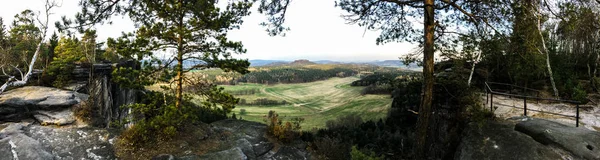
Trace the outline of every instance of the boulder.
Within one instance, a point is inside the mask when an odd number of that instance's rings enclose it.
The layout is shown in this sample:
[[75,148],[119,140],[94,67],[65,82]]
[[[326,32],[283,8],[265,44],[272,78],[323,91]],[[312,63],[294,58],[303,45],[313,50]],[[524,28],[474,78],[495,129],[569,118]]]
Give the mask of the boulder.
[[104,129],[84,128],[57,128],[46,126],[30,125],[26,125],[19,123],[10,124],[0,132],[0,155],[8,155],[6,156],[0,156],[0,160],[7,159],[12,159],[17,156],[20,159],[92,159],[96,160],[109,159],[116,159],[111,142],[114,136]]
[[40,143],[40,142],[30,137],[26,136],[23,132],[23,128],[26,127],[21,124],[12,124],[0,131],[0,156],[0,160],[26,159],[29,160],[45,160],[54,158],[51,153],[47,152]]
[[73,112],[69,109],[64,109],[66,110],[56,111],[46,111],[40,110],[42,111],[37,111],[34,115],[35,119],[43,125],[58,125],[60,126],[70,124],[76,121]]
[[34,111],[41,110],[52,111],[63,110],[81,102],[87,99],[87,95],[71,91],[68,91],[50,87],[32,86],[23,87],[10,90],[0,95],[0,121],[17,121],[26,117]]
[[507,122],[488,121],[481,125],[474,123],[469,124],[463,132],[463,136],[454,158],[458,160],[500,159],[520,159],[535,160],[558,159],[564,159],[564,157],[571,157],[568,153],[564,154],[558,153],[552,148],[537,142],[530,137],[514,130],[514,124]]
[[593,131],[580,127],[575,127],[571,125],[567,125],[547,120],[539,119],[525,119],[524,121],[520,122],[515,126],[515,130],[521,132],[530,136],[537,141],[545,145],[549,145],[556,146],[569,152],[578,157],[588,159],[600,159],[600,132]]
[[273,149],[274,144],[268,140],[265,136],[266,130],[266,125],[260,123],[241,120],[228,120],[230,119],[213,122],[211,125],[214,131],[224,133],[222,132],[232,133],[225,137],[221,137],[224,143],[225,148],[237,147],[241,149],[248,158],[254,159],[265,154],[269,151]]

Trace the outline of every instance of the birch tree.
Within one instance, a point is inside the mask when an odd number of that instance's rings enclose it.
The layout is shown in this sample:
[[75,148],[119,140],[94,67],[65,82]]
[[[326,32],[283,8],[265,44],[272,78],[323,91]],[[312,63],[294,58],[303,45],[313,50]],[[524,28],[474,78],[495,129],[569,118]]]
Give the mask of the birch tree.
[[[44,16],[45,14],[45,19],[40,19],[39,14],[36,19],[40,29],[41,29],[41,33],[39,38],[39,42],[33,55],[28,65],[26,72],[24,73],[16,66],[10,65],[12,66],[0,66],[0,70],[1,69],[4,76],[9,77],[6,81],[0,88],[0,95],[9,87],[16,87],[25,85],[29,80],[31,76],[34,69],[35,63],[39,56],[42,51],[42,47],[45,43],[46,35],[48,28],[49,17],[53,13],[49,12],[55,7],[57,7],[56,1],[46,0],[45,5]],[[7,74],[5,71],[6,67],[12,67],[20,73],[20,78],[13,75]]]

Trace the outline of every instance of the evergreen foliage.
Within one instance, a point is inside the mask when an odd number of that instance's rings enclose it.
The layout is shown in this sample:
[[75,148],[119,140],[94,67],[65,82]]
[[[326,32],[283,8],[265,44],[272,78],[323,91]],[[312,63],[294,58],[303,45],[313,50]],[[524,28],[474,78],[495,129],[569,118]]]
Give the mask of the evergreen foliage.
[[239,82],[258,83],[265,84],[288,83],[302,83],[328,79],[332,77],[343,77],[352,76],[358,73],[352,69],[342,68],[336,68],[325,70],[320,69],[304,68],[273,68],[275,69],[263,70],[251,72],[245,75],[238,80]]

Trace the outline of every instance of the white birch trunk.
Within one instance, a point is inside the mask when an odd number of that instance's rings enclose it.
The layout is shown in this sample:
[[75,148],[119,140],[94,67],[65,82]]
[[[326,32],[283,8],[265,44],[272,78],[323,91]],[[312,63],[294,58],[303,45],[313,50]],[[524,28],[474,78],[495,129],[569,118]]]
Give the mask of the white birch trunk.
[[474,72],[475,67],[478,62],[479,62],[481,54],[479,51],[476,58],[473,62],[473,64],[471,70],[470,75],[468,79],[468,85],[470,88],[470,86]]
[[541,14],[540,10],[537,10],[537,15],[538,21],[537,19],[538,25],[538,33],[540,37],[544,53],[542,52],[538,49],[538,53],[539,52],[542,54],[546,53],[546,63],[549,76],[554,93],[554,96],[557,97],[559,96],[558,90],[557,90],[555,82],[553,77],[553,73],[551,67],[549,57],[549,53],[547,48],[545,44],[545,41],[543,35],[541,31],[542,27],[541,26]]
[[[48,27],[48,21],[50,13],[49,14],[50,9],[56,6],[57,5],[53,2],[46,1],[45,8],[46,20],[43,24],[38,18],[38,21],[42,27],[42,33],[40,41],[37,46],[36,50],[27,69],[28,69],[27,73],[25,75],[21,74],[21,80],[17,79],[13,76],[9,76],[9,78],[6,82],[6,83],[1,86],[0,87],[0,95],[9,87],[13,87],[22,86],[26,84],[31,76],[36,61],[40,54],[42,45],[44,44]],[[18,72],[21,72],[18,68],[14,68],[20,71]]]

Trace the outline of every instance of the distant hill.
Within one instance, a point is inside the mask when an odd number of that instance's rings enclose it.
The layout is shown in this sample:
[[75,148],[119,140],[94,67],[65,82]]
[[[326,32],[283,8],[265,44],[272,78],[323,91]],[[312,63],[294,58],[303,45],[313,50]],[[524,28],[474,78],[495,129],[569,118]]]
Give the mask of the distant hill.
[[393,67],[398,67],[405,66],[403,62],[399,60],[383,60],[385,61],[380,61],[366,62],[369,64],[378,65],[376,66]]
[[277,61],[279,62],[273,62],[262,66],[279,66],[288,65],[289,63],[290,62]]
[[321,64],[345,64],[342,62],[335,61],[329,60],[318,60],[313,62],[316,62],[314,63]]
[[318,64],[305,59],[298,59],[300,60],[296,60],[290,63],[292,65],[307,65]]
[[362,62],[343,62],[331,60],[323,60],[311,61],[304,59],[299,59],[301,60],[292,61],[292,62],[284,60],[250,60],[251,64],[252,67],[265,66],[274,66],[295,65],[299,65],[322,64],[366,64],[384,67],[392,67],[405,68],[413,70],[417,70],[420,68],[416,63],[412,63],[407,66],[401,61],[399,60],[382,60]]
[[269,65],[274,63],[285,64],[286,64],[290,61],[278,60],[262,60],[258,59],[256,60],[249,60],[251,68],[252,67],[258,66],[262,66]]

